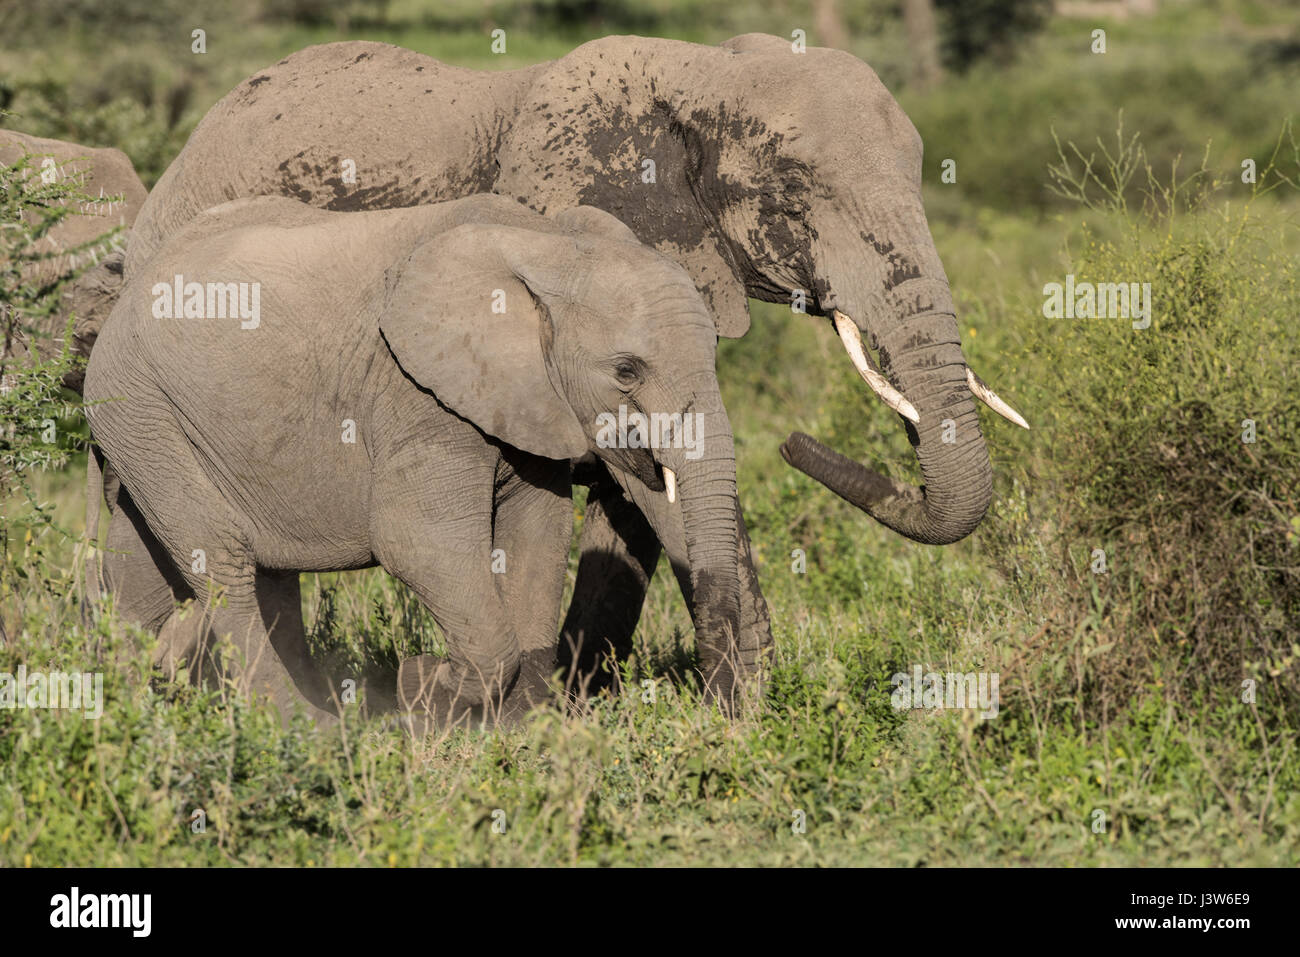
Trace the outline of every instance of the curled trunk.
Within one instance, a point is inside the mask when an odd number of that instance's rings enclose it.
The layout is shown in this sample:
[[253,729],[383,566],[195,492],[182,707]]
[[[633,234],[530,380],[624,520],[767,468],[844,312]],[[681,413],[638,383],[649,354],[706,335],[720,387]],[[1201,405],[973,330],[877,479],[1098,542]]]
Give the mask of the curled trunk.
[[931,279],[913,275],[891,286],[886,301],[892,314],[863,316],[865,297],[836,296],[838,306],[860,325],[865,321],[878,347],[883,373],[915,410],[920,421],[915,425],[900,416],[922,469],[923,487],[901,483],[875,472],[833,450],[804,433],[793,433],[780,448],[785,460],[888,527],[910,539],[927,544],[950,544],[968,535],[981,522],[992,496],[992,469],[979,424],[946,279]]

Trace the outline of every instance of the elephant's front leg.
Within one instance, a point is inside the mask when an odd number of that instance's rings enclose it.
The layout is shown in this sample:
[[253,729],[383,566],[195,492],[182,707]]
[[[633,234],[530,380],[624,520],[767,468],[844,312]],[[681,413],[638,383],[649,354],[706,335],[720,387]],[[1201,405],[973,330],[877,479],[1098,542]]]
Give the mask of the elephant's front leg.
[[513,724],[534,708],[555,698],[550,683],[557,666],[555,635],[560,616],[573,524],[570,469],[568,463],[547,459],[506,448],[498,473],[493,539],[493,569],[509,619],[518,638],[521,657],[519,675],[508,696],[499,722]]
[[[643,490],[639,508],[612,478],[603,464],[579,466],[574,480],[591,486],[580,538],[580,559],[573,597],[562,629],[559,653],[567,687],[579,700],[611,685],[614,675],[603,663],[611,656],[616,663],[631,656],[633,636],[661,550],[660,540],[643,513],[649,510],[663,527],[670,521],[669,507],[661,494]],[[769,613],[759,585],[752,549],[738,505],[738,551],[741,594],[741,632],[736,642],[737,675],[744,677],[758,675],[773,646]],[[689,606],[692,597],[683,539],[679,544],[681,557],[673,566]]]
[[373,487],[372,536],[373,552],[385,569],[409,586],[436,621],[446,638],[446,656],[421,655],[403,662],[398,673],[398,698],[402,709],[439,726],[493,724],[517,678],[521,648],[506,610],[493,566],[492,541],[493,497],[497,455],[486,456],[482,438],[476,434],[465,439],[468,444],[478,443],[479,449],[431,448],[424,444],[410,444],[386,459]]

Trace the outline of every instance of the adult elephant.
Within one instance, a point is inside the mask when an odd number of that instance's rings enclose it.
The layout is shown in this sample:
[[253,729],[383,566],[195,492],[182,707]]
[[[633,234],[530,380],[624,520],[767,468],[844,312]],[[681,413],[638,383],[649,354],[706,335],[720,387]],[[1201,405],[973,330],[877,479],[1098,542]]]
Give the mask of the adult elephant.
[[[583,204],[606,210],[686,268],[709,304],[720,336],[739,337],[749,328],[747,297],[787,303],[802,290],[812,312],[833,318],[854,362],[872,389],[900,412],[921,465],[924,489],[896,483],[796,432],[781,448],[788,461],[891,528],[916,541],[939,544],[957,541],[978,526],[991,498],[991,469],[972,398],[984,391],[962,357],[952,298],[921,207],[921,138],[870,67],[845,52],[813,48],[799,54],[778,37],[747,34],[715,47],[658,39],[614,37],[591,41],[559,60],[515,71],[483,72],[453,67],[384,43],[348,42],[308,48],[247,79],[209,112],[149,197],[128,250],[128,278],[173,233],[211,205],[242,196],[280,193],[329,209],[348,210],[423,204],[489,190],[545,213]],[[601,652],[626,653],[661,546],[603,469],[576,472],[591,483],[576,593],[564,626],[561,659],[589,677]],[[772,639],[743,521],[739,537],[742,601],[739,665],[748,672]],[[863,348],[861,332],[879,352],[879,369]]]
[[[76,315],[71,352],[88,358],[103,320],[113,307],[122,279],[125,238],[119,235],[96,243],[118,226],[129,229],[145,202],[146,191],[127,156],[116,148],[93,148],[0,128],[0,165],[11,166],[27,157],[31,175],[66,177],[80,176],[80,190],[100,203],[82,204],[38,241],[34,251],[50,256],[28,267],[23,278],[52,284],[84,265],[90,266],[62,291],[59,309],[41,320],[34,330],[15,329],[4,341],[0,364],[5,364],[32,346],[38,356],[46,360],[56,354],[70,314]],[[80,392],[84,369],[74,369],[64,376],[64,385]]]

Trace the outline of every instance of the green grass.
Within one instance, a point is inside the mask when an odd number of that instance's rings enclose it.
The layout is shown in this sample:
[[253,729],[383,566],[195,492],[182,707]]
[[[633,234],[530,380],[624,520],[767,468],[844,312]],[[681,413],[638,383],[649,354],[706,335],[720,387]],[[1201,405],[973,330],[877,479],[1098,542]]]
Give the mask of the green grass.
[[[1271,66],[1252,73],[1251,44],[1288,26],[1277,6],[1252,4],[1234,19],[1199,5],[1108,26],[1113,59],[1101,64],[1069,52],[1082,21],[1057,21],[1016,64],[950,79],[936,94],[902,96],[927,143],[927,210],[958,303],[965,351],[975,369],[1032,422],[1030,433],[983,414],[997,479],[995,508],[973,537],[943,550],[905,543],[783,463],[776,448],[792,428],[808,431],[885,472],[915,480],[912,455],[893,415],[867,397],[826,324],[757,302],[749,336],[720,346],[719,374],[737,438],[740,487],[776,634],[776,662],[760,706],[730,722],[703,705],[680,664],[692,645],[689,616],[666,569],[653,582],[622,691],[577,717],[544,712],[517,730],[413,740],[373,719],[325,733],[300,722],[289,729],[224,689],[200,691],[150,681],[151,642],[108,616],[89,632],[81,622],[74,545],[82,523],[84,458],[34,484],[73,538],[42,528],[6,539],[0,613],[13,641],[0,649],[0,668],[102,668],[107,706],[99,722],[63,712],[0,711],[0,864],[336,864],[1283,865],[1300,864],[1300,583],[1300,417],[1295,387],[1300,205],[1289,186],[1253,200],[1237,176],[1239,154],[1266,161],[1293,102]],[[1081,145],[1113,141],[1120,106],[1165,186],[1171,152],[1197,158],[1212,137],[1211,165],[1223,183],[1198,211],[1163,217],[1141,213],[1143,174],[1122,194],[1130,208],[1073,205],[1047,192],[1052,129]],[[303,578],[307,627],[339,673],[358,674],[439,642],[436,629],[411,596],[378,571]],[[1140,333],[1121,320],[1046,320],[1041,287],[1069,273],[1083,279],[1151,281],[1153,325]],[[890,676],[918,664],[926,670],[999,673],[1000,714],[985,722],[966,712],[893,710]],[[388,39],[474,66],[485,31],[416,25]],[[234,80],[329,29],[263,26],[243,36]],[[512,56],[555,56],[572,42],[540,29],[511,33]],[[939,184],[936,157],[959,156],[958,185]],[[223,91],[194,92],[185,124]],[[1258,85],[1233,92],[1210,87],[1253,75]],[[1257,442],[1241,442],[1241,419],[1257,421]],[[1107,573],[1092,573],[1093,548],[1107,551]],[[792,550],[806,552],[806,573],[792,570]],[[207,830],[195,834],[188,820],[201,807]]]

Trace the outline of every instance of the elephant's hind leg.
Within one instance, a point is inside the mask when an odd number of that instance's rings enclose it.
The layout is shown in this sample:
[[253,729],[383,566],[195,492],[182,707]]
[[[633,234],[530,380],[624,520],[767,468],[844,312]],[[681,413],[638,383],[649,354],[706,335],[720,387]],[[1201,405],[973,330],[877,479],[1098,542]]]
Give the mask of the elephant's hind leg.
[[118,491],[105,545],[103,572],[106,589],[113,596],[115,613],[121,619],[159,636],[159,644],[155,654],[155,664],[170,681],[194,658],[199,644],[197,630],[192,620],[178,615],[178,604],[194,598],[194,594],[163,545],[151,531],[126,489],[122,487]]
[[312,659],[308,649],[301,607],[300,575],[296,572],[280,572],[262,569],[256,572],[254,591],[261,622],[277,658],[292,679],[297,691],[310,702],[312,717],[332,719],[340,706],[339,695],[331,688],[327,679]]
[[297,706],[303,706],[307,714],[319,723],[332,723],[337,717],[336,701],[326,680],[309,655],[302,618],[299,578],[297,572],[281,572],[256,568],[243,550],[230,550],[207,556],[209,562],[216,560],[217,568],[209,564],[209,579],[198,576],[190,585],[215,600],[208,601],[198,625],[201,645],[196,661],[202,676],[236,675],[245,694],[268,696],[286,723]]
[[[299,703],[316,719],[331,719],[327,692],[307,653],[301,617],[297,576],[258,570],[244,523],[212,481],[161,396],[134,396],[129,411],[105,402],[93,422],[136,507],[201,607],[182,631],[190,637],[184,652],[195,679],[228,675],[232,663],[246,692],[268,694],[286,721]],[[114,417],[130,413],[129,427],[118,430]],[[225,655],[227,637],[233,645],[234,660]],[[147,435],[147,452],[140,447]]]
[[112,593],[117,614],[148,632],[157,633],[173,613],[177,603],[192,598],[193,594],[164,547],[152,533],[126,490],[122,489],[119,493],[108,531],[103,560],[104,581],[108,591]]

